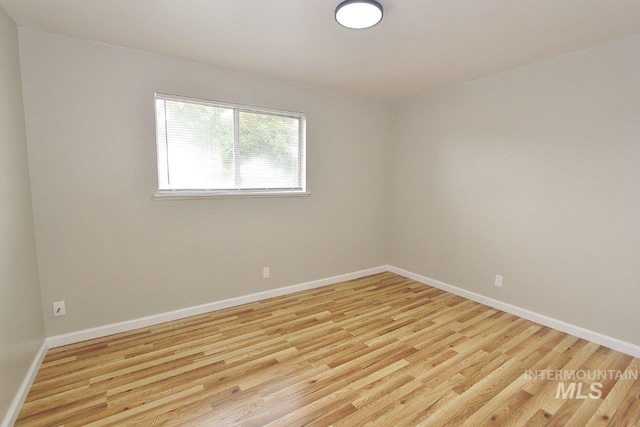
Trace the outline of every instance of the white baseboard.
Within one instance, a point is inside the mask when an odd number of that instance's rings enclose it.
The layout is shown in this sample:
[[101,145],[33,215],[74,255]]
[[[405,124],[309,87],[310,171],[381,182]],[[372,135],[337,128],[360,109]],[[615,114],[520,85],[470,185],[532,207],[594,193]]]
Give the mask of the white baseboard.
[[6,415],[2,421],[0,427],[10,427],[14,425],[31,386],[40,367],[48,349],[74,343],[128,331],[144,327],[214,311],[296,292],[351,280],[387,271],[387,265],[377,267],[317,280],[238,297],[209,303],[136,319],[51,337],[45,339],[34,359]]
[[436,280],[391,265],[387,265],[280,288],[186,308],[150,316],[79,331],[47,338],[46,343],[48,348],[52,348],[127,331],[223,309],[292,293],[350,280],[386,271],[392,272],[417,281],[518,316],[561,331],[596,343],[636,357],[640,357],[640,346],[544,315]]
[[635,357],[640,357],[640,346],[571,324],[507,303],[396,267],[387,265],[271,290],[209,303],[150,316],[56,336],[45,339],[34,359],[0,427],[8,427],[13,426],[48,349],[87,340],[179,319],[301,291],[338,283],[388,271],[509,313],[616,350]]
[[345,274],[266,291],[204,304],[136,319],[50,337],[47,339],[48,347],[52,348],[119,333],[197,315],[283,295],[355,279],[387,271],[387,265]]
[[388,271],[411,279],[489,306],[532,321],[607,347],[635,357],[640,357],[640,346],[621,340],[544,315],[470,291],[433,279],[402,269],[392,266],[388,266]]
[[34,380],[48,349],[48,341],[45,339],[42,344],[30,366],[1,424],[0,427],[9,427],[14,425],[17,419],[23,404],[27,396],[29,390]]

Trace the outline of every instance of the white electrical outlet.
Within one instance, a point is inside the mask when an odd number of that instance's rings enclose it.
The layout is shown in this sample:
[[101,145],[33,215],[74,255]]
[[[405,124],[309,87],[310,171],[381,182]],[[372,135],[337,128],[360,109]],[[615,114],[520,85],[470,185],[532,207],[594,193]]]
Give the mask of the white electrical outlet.
[[266,279],[270,277],[270,268],[268,267],[263,267],[263,279]]
[[65,301],[56,301],[58,302],[53,302],[53,313],[55,317],[62,316],[66,315]]
[[495,278],[495,286],[500,287],[504,286],[503,285],[503,276],[499,275],[496,275]]

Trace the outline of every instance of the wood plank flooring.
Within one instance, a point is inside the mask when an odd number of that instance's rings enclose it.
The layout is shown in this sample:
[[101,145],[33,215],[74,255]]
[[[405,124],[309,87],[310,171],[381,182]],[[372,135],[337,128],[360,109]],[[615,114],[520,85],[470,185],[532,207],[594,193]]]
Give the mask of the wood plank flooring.
[[[362,426],[640,426],[640,380],[632,378],[640,369],[640,360],[618,352],[390,273],[377,275],[49,350],[18,418],[17,426],[104,426],[123,425]],[[623,378],[548,379],[536,373],[567,372],[623,372]]]

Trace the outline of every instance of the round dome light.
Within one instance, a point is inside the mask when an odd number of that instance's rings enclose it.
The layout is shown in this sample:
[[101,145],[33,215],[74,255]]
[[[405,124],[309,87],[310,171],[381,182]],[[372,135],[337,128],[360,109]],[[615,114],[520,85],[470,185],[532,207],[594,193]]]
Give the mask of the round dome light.
[[374,0],[345,0],[337,6],[335,13],[335,18],[338,23],[348,28],[357,29],[363,29],[371,27],[375,25],[381,21],[383,16],[383,9],[381,4]]

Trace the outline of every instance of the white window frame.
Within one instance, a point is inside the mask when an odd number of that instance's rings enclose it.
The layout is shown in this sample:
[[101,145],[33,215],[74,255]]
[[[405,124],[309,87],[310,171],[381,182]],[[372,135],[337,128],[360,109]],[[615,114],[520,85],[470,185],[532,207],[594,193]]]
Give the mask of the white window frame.
[[[156,154],[157,190],[154,196],[155,199],[176,199],[219,198],[275,197],[291,197],[310,196],[306,184],[306,118],[304,113],[261,107],[211,100],[207,100],[157,92],[154,96],[154,121],[156,129]],[[299,120],[298,150],[299,162],[298,175],[299,187],[289,189],[285,188],[271,189],[267,188],[261,189],[160,189],[159,165],[160,155],[159,139],[157,121],[157,100],[172,100],[234,110],[234,145],[239,139],[239,113],[244,112],[275,115],[292,118]]]

